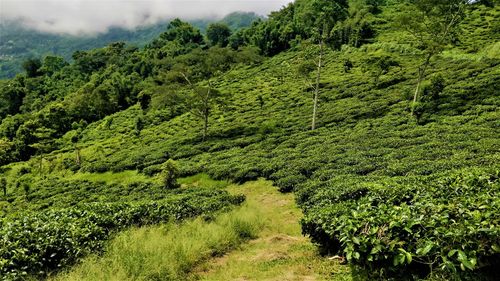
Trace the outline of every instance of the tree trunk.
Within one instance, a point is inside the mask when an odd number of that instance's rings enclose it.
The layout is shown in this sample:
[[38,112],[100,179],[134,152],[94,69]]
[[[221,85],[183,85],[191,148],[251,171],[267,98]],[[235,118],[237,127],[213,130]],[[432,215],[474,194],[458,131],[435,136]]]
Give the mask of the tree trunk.
[[414,111],[416,104],[418,100],[418,96],[420,91],[421,85],[422,82],[425,76],[425,73],[428,66],[433,55],[433,53],[429,53],[424,63],[423,63],[419,69],[419,73],[416,90],[415,91],[413,101],[411,108],[411,116],[414,116]]
[[320,42],[320,51],[319,56],[317,73],[316,80],[316,85],[314,95],[313,109],[312,124],[311,129],[315,131],[316,125],[316,119],[318,103],[319,90],[321,74],[322,63],[323,53],[323,39],[321,39]]
[[81,166],[81,162],[80,149],[76,147],[75,148],[76,158],[76,162],[77,166]]
[[203,134],[203,138],[202,140],[204,141],[207,135],[208,127],[209,117],[208,110],[206,110],[204,114],[204,121]]
[[44,156],[40,155],[40,159],[38,160],[40,160],[39,165],[39,175],[43,174],[42,173],[43,165],[43,157]]
[[413,102],[411,108],[411,116],[415,115],[414,114],[414,110],[417,102],[419,91],[420,93],[421,82],[422,84],[423,76],[422,71],[419,71],[419,75],[416,89],[414,95]]
[[208,81],[208,85],[207,96],[205,97],[203,113],[204,124],[203,129],[203,136],[202,140],[204,141],[205,140],[207,135],[209,118],[210,108],[210,104],[211,86],[210,81]]

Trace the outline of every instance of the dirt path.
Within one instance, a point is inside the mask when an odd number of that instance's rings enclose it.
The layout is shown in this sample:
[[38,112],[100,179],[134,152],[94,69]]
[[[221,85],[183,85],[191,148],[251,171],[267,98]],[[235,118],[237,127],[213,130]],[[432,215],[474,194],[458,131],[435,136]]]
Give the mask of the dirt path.
[[247,197],[247,204],[262,213],[262,230],[257,238],[245,244],[238,249],[220,257],[211,259],[197,267],[191,277],[194,280],[285,280],[352,280],[349,268],[345,266],[317,255],[315,246],[311,244],[308,238],[302,236],[299,222],[302,212],[296,207],[293,194],[280,194],[269,182],[261,180],[240,186],[230,186],[229,191],[235,193],[244,193]]

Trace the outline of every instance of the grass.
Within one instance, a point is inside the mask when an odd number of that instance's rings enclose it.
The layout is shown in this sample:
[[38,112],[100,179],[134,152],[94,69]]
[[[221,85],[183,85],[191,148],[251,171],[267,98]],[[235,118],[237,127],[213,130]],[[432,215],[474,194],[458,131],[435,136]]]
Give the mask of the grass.
[[[121,233],[112,240],[103,256],[92,256],[85,259],[78,265],[49,279],[54,281],[69,280],[213,280],[352,280],[349,267],[319,256],[316,247],[306,238],[302,236],[298,222],[302,212],[295,206],[293,194],[279,194],[269,181],[260,180],[242,185],[231,185],[227,187],[230,192],[236,194],[245,193],[247,200],[242,206],[227,213],[221,214],[214,218],[206,217],[180,224],[170,223],[158,226],[135,228]],[[210,183],[214,186],[223,186],[226,182],[213,180],[205,175],[192,176],[179,181],[187,185],[206,184]]]
[[211,257],[221,255],[237,247],[246,240],[255,238],[262,226],[260,219],[262,215],[256,207],[248,203],[243,206],[228,213],[219,215],[213,220],[209,217],[200,218],[180,225],[173,223],[156,226],[131,229],[120,234],[112,240],[103,257],[93,256],[84,259],[82,263],[69,271],[56,276],[51,280],[183,280],[190,271],[201,261]]
[[317,252],[317,248],[306,238],[302,236],[298,221],[301,217],[301,213],[294,203],[294,198],[292,194],[279,194],[269,181],[260,180],[255,182],[250,182],[241,186],[233,185],[228,188],[233,193],[245,193],[249,206],[255,206],[257,211],[261,214],[260,219],[263,226],[258,238],[251,241],[224,256],[201,263],[190,276],[189,280],[352,280],[351,272],[349,267],[320,256]]

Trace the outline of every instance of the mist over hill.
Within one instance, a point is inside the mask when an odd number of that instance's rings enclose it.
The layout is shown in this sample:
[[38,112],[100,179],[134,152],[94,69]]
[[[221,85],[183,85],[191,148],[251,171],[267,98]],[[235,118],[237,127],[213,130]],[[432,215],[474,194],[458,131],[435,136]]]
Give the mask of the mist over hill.
[[[131,45],[141,47],[151,41],[165,31],[170,20],[164,20],[155,24],[142,26],[132,29],[128,29],[121,27],[111,27],[105,32],[92,35],[84,34],[78,36],[74,35],[41,32],[24,26],[20,23],[15,21],[4,21],[0,22],[0,79],[5,78],[11,78],[22,71],[22,64],[26,59],[33,58],[41,58],[47,55],[54,55],[61,56],[70,62],[72,55],[76,50],[87,50],[104,47],[110,43],[121,41]],[[204,33],[208,25],[213,22],[221,22],[226,24],[234,31],[248,26],[255,20],[263,17],[252,12],[233,12],[221,18],[215,16],[188,21]]]

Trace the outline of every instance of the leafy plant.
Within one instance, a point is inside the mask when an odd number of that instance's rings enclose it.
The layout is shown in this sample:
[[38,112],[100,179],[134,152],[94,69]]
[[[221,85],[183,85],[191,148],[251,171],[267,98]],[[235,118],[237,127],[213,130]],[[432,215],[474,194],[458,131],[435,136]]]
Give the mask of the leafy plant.
[[163,169],[160,175],[164,186],[167,189],[174,189],[180,187],[180,185],[177,181],[177,179],[179,175],[179,169],[177,168],[177,164],[171,159],[168,160],[168,161],[163,164]]

